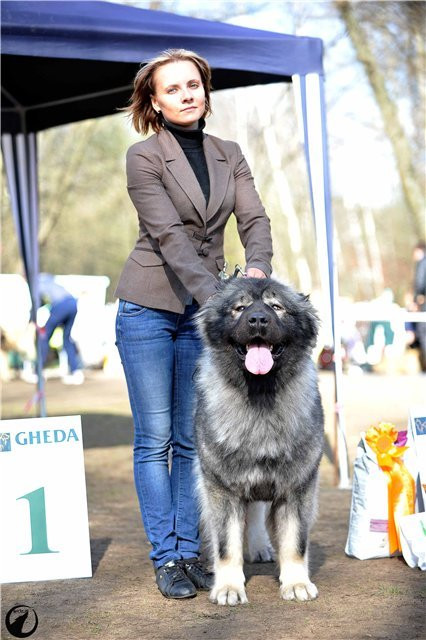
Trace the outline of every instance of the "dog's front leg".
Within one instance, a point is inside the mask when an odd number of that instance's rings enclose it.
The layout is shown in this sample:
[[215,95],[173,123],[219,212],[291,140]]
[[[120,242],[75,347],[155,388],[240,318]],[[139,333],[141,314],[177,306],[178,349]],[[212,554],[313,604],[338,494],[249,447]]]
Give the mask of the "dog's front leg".
[[318,595],[318,591],[314,583],[310,581],[308,570],[308,539],[309,531],[305,520],[300,517],[303,510],[300,506],[295,504],[282,503],[277,506],[272,505],[269,519],[269,523],[274,542],[277,548],[280,571],[279,579],[281,596],[285,600],[307,601],[315,599]]
[[220,499],[216,498],[211,504],[212,525],[214,529],[214,545],[213,543],[215,581],[210,596],[210,600],[220,605],[235,605],[239,603],[243,604],[248,602],[245,590],[245,577],[243,571],[243,540],[246,506],[243,502],[233,498],[226,498],[222,495]]

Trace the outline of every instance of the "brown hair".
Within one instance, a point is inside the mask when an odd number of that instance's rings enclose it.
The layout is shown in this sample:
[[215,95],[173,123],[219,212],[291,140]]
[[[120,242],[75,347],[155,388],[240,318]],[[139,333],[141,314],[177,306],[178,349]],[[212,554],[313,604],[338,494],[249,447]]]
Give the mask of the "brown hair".
[[205,110],[203,117],[211,113],[210,97],[211,85],[211,70],[207,61],[197,54],[191,51],[183,49],[167,49],[154,58],[148,61],[137,73],[134,80],[134,89],[131,97],[129,106],[125,109],[131,118],[133,126],[140,133],[147,135],[150,125],[156,134],[161,130],[162,126],[160,113],[157,113],[152,106],[151,97],[155,92],[153,77],[156,70],[160,67],[171,62],[184,61],[191,61],[199,70],[205,93]]

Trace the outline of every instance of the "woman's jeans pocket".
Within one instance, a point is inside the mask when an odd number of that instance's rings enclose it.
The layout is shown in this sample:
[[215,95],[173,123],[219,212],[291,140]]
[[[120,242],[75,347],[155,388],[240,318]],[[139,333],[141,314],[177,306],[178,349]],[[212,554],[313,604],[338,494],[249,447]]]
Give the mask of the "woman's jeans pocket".
[[139,316],[146,312],[148,308],[132,302],[125,300],[119,299],[118,315],[122,316],[131,317]]

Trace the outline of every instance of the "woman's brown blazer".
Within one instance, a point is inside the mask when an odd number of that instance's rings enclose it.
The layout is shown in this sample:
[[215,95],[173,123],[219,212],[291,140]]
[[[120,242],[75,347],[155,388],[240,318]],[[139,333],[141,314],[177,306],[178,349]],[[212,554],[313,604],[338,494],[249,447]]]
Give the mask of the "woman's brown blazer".
[[125,264],[115,293],[117,297],[145,306],[181,313],[188,302],[193,298],[200,304],[217,291],[218,273],[224,266],[223,244],[224,228],[231,213],[235,214],[242,244],[245,248],[246,268],[257,267],[270,276],[272,251],[270,224],[255,188],[250,170],[237,144],[208,135],[204,136],[203,144],[210,180],[210,198],[207,206],[201,187],[180,145],[168,130],[163,131],[131,146],[127,154],[127,169],[128,191],[138,213],[139,223],[139,237]]

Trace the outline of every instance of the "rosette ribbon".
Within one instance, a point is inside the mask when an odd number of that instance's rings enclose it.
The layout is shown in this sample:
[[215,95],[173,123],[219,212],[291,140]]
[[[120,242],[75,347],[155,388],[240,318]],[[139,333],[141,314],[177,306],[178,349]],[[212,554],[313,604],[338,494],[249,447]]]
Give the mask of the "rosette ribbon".
[[398,522],[401,517],[414,513],[415,491],[415,484],[411,475],[405,466],[402,459],[403,455],[408,448],[407,446],[397,446],[398,432],[394,425],[389,423],[381,423],[377,426],[372,426],[366,433],[366,441],[372,450],[376,453],[378,464],[386,476],[388,488],[388,528],[390,555],[397,550],[401,551]]

